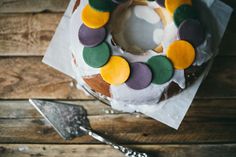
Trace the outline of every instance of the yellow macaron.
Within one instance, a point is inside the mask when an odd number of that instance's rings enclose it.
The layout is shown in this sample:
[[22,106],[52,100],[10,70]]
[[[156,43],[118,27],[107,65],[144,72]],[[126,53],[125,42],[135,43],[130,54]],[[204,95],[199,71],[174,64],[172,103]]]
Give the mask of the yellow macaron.
[[172,62],[176,70],[181,70],[185,69],[192,65],[195,59],[195,50],[193,46],[189,43],[186,41],[182,40],[178,40],[169,45],[169,47],[167,49],[167,56]]
[[104,66],[100,69],[100,73],[104,81],[112,85],[119,85],[125,82],[129,78],[130,74],[130,67],[128,62],[123,58],[119,56],[112,56],[106,65]]
[[87,4],[83,10],[82,13],[82,22],[88,27],[93,29],[97,29],[102,27],[107,24],[107,21],[108,23],[110,17],[110,13],[108,12],[100,12],[94,9],[88,4]]

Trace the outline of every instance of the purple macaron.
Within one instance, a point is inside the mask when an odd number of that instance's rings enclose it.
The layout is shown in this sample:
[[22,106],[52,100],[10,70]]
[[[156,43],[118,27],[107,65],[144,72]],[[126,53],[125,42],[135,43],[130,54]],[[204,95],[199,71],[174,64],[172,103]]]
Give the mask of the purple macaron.
[[78,34],[80,42],[86,47],[94,47],[101,43],[105,40],[106,36],[106,29],[103,27],[102,27],[98,29],[92,29],[88,27],[83,24],[82,24],[79,30],[79,34]]
[[131,88],[136,90],[140,90],[145,88],[149,86],[152,80],[152,73],[149,67],[144,63],[139,62],[135,62],[130,64],[131,72],[129,79],[126,81],[126,85]]
[[178,35],[179,39],[187,41],[193,45],[195,47],[197,47],[203,43],[205,39],[205,31],[203,27],[199,21],[197,20],[192,19],[188,19],[184,21],[180,24],[178,31]]
[[156,1],[161,7],[165,7],[165,0],[156,0]]

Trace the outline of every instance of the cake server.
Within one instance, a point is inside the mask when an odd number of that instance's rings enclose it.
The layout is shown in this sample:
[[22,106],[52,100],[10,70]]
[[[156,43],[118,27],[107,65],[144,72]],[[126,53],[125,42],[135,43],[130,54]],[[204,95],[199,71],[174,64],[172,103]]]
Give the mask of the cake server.
[[41,100],[36,100],[30,99],[29,101],[40,113],[54,128],[59,134],[60,136],[66,140],[69,140],[75,137],[79,136],[88,135],[101,142],[111,146],[115,149],[116,149],[123,153],[125,156],[130,157],[148,157],[146,153],[140,153],[128,148],[114,143],[109,140],[104,138],[93,131],[90,126],[86,111],[83,107],[78,105],[74,105],[58,102],[47,101]]

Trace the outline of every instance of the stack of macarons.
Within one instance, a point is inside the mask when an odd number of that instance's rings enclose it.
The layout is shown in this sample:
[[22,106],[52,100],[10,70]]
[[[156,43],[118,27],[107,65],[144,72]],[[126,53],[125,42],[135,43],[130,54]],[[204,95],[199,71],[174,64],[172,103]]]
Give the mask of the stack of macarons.
[[80,42],[84,45],[83,54],[83,58],[86,64],[94,68],[100,68],[100,73],[104,81],[110,84],[115,85],[119,85],[127,81],[130,75],[130,66],[127,60],[122,57],[118,56],[111,56],[112,53],[109,44],[105,40],[107,36],[106,25],[108,23],[110,16],[112,12],[120,3],[123,3],[127,0],[89,0],[89,4],[86,5],[82,12],[81,16],[83,23],[79,30],[79,38]]
[[157,3],[161,6],[166,8],[169,13],[173,16],[173,20],[175,24],[178,29],[178,40],[171,43],[168,47],[166,52],[166,56],[170,59],[173,65],[176,70],[182,70],[186,69],[192,65],[195,59],[196,54],[195,49],[195,48],[199,46],[204,42],[205,38],[205,32],[203,27],[198,19],[197,14],[195,10],[192,5],[192,0],[156,0]]
[[159,5],[166,8],[173,16],[174,22],[179,29],[178,34],[179,40],[176,41],[170,44],[165,55],[157,55],[151,58],[145,63],[140,62],[130,63],[124,58],[120,56],[113,56],[109,44],[105,40],[107,36],[106,25],[108,22],[112,12],[119,4],[128,1],[126,0],[89,0],[89,3],[83,9],[81,17],[83,22],[79,30],[79,40],[84,45],[83,54],[83,59],[88,66],[95,68],[100,68],[100,74],[104,81],[112,85],[120,85],[124,83],[129,87],[136,90],[144,89],[152,83],[160,85],[170,81],[173,76],[175,70],[183,70],[192,65],[195,59],[195,47],[199,46],[204,41],[205,37],[204,30],[201,25],[196,19],[197,17],[195,12],[191,5],[191,0],[155,0]]

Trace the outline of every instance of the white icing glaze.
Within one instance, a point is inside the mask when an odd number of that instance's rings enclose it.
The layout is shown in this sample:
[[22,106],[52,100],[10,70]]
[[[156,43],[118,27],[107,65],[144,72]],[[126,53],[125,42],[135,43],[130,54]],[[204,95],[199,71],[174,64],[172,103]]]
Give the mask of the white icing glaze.
[[184,89],[186,86],[185,78],[184,71],[185,70],[175,70],[174,77],[173,75],[172,81],[176,83],[180,86],[180,88]]
[[161,7],[157,4],[159,3],[156,3],[155,1],[153,2],[147,2],[148,6],[153,9],[158,8],[159,8]]
[[131,104],[143,105],[146,104],[153,104],[157,103],[162,95],[163,91],[167,88],[172,81],[176,83],[183,89],[185,88],[185,82],[184,71],[182,70],[176,70],[174,75],[172,79],[166,83],[161,85],[152,84],[146,88],[141,90],[134,90],[130,88],[125,84],[123,84],[119,86],[111,86],[110,91],[112,94],[112,98],[115,100],[112,102],[119,102],[119,104],[124,105],[128,103]]
[[154,39],[155,43],[160,44],[163,39],[164,33],[163,29],[156,29],[154,32],[153,37],[153,41]]
[[172,23],[171,23],[165,27],[163,40],[162,43],[163,48],[163,52],[166,53],[166,51],[169,45],[173,42],[177,40],[177,34],[178,30],[173,21]]
[[198,47],[197,46],[196,52],[197,50],[196,57],[195,61],[193,65],[199,66],[203,64],[204,63],[205,63],[210,60],[213,56],[211,45],[212,41],[211,42],[212,38],[211,34],[208,33],[206,37],[206,38],[205,42]]
[[169,84],[170,83],[165,83],[167,84],[160,85],[152,84],[147,87],[147,88],[140,90],[134,90],[130,88],[125,84],[123,84],[119,86],[111,86],[110,90],[112,94],[112,98],[117,101],[121,104],[125,104],[127,103],[140,105],[143,104],[150,104],[157,103],[159,100],[162,94],[162,93]]
[[134,12],[137,17],[146,21],[149,23],[150,23],[154,24],[159,22],[160,20],[160,18],[156,12],[151,8],[147,6],[136,5],[138,6],[134,6]]

